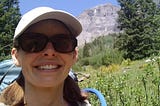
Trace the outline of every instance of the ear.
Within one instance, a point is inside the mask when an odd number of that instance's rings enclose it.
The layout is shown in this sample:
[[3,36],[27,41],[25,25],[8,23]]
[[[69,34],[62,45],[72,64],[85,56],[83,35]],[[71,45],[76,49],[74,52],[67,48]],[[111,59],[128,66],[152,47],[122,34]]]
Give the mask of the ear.
[[13,61],[16,66],[20,66],[19,62],[17,56],[18,58],[18,52],[16,48],[13,48],[11,52],[12,57]]
[[76,47],[74,52],[73,53],[74,64],[78,59],[78,48]]

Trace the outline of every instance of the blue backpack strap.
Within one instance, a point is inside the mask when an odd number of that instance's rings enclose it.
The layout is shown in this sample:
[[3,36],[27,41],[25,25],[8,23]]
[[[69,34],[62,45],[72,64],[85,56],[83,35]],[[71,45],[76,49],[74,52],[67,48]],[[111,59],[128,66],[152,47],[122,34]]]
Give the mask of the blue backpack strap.
[[1,62],[0,63],[0,92],[14,81],[18,76],[21,70],[21,68],[20,67],[16,67],[12,59],[7,59],[9,60],[5,60]]
[[104,97],[101,92],[96,89],[90,88],[86,88],[81,91],[83,91],[95,94],[98,98],[100,100],[101,106],[107,106],[107,103]]

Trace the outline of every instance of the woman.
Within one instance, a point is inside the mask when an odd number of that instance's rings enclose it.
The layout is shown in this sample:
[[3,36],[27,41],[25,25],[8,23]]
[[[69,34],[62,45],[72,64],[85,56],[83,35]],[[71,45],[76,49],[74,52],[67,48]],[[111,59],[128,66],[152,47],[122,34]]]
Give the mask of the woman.
[[77,84],[68,74],[70,69],[76,61],[78,56],[78,52],[76,47],[77,45],[77,41],[76,37],[81,33],[82,29],[80,22],[76,18],[70,14],[66,12],[59,10],[55,10],[51,8],[47,7],[40,7],[32,10],[25,14],[22,18],[18,24],[14,34],[13,43],[13,48],[11,52],[14,62],[17,66],[21,66],[22,70],[18,78],[15,82],[5,89],[0,97],[0,102],[6,105],[17,106],[77,106],[87,106],[91,105],[86,101],[86,96],[81,93],[80,89]]

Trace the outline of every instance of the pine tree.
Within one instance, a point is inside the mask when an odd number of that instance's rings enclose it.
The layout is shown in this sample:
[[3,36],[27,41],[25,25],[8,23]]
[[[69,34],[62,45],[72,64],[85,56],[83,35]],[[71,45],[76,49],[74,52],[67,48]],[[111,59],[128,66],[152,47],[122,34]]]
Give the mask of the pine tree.
[[19,4],[18,0],[0,0],[0,60],[2,60],[6,58],[6,56],[10,55],[10,53],[12,45],[12,41],[14,33],[14,31],[19,20],[21,15],[20,14],[19,7],[18,3]]
[[91,55],[91,47],[90,43],[86,43],[85,41],[85,44],[83,48],[83,57],[90,57]]
[[160,47],[160,34],[159,36],[160,20],[159,9],[156,5],[152,0],[118,0],[119,4],[120,2],[121,9],[118,14],[119,14],[119,18],[118,20],[119,24],[119,28],[124,31],[117,37],[117,41],[115,44],[119,49],[124,51],[124,56],[125,58],[129,58],[133,60],[138,59],[140,59],[151,56],[152,55],[156,55],[159,53]]

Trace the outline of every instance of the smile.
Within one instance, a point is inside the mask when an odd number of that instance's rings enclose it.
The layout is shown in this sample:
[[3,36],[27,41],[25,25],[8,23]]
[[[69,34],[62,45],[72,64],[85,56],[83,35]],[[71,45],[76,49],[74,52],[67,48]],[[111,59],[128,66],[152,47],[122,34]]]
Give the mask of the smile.
[[60,65],[53,65],[49,64],[51,65],[45,65],[39,66],[36,68],[43,70],[49,70],[56,69],[60,67]]

